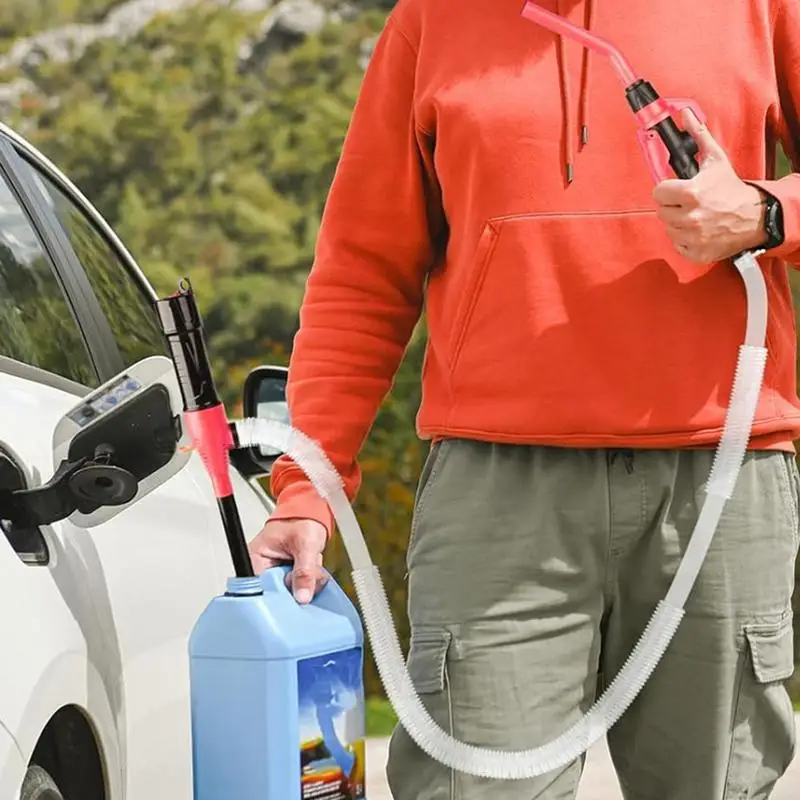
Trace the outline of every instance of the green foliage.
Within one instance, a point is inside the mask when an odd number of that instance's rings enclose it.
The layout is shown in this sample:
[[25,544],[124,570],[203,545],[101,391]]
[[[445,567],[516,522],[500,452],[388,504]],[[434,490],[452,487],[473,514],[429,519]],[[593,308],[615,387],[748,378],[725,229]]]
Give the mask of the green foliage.
[[397,723],[397,719],[393,709],[388,701],[377,697],[372,697],[367,700],[366,711],[366,732],[368,737],[389,737]]
[[[113,40],[97,41],[75,64],[45,64],[33,75],[42,94],[26,100],[13,123],[69,175],[116,229],[159,292],[171,291],[180,276],[188,273],[202,303],[212,356],[226,402],[235,409],[247,369],[260,362],[287,364],[304,285],[312,260],[322,210],[362,78],[362,43],[379,33],[391,2],[356,2],[359,14],[264,55],[255,47],[246,69],[241,60],[242,44],[256,36],[263,17],[205,4],[157,18],[123,47]],[[413,419],[418,401],[423,339],[416,337],[364,450],[364,482],[357,508],[388,587],[405,638],[405,551],[415,484],[425,450],[414,436]],[[328,564],[350,590],[344,555],[334,544]],[[81,18],[89,19],[102,0],[79,5]],[[368,690],[380,689],[373,666],[368,667]],[[61,0],[65,20],[72,13]],[[93,270],[98,288],[103,278]]]
[[[297,325],[297,311],[312,259],[321,213],[362,78],[362,43],[378,33],[394,0],[351,1],[358,14],[328,25],[316,35],[280,42],[266,53],[257,45],[247,63],[242,61],[242,45],[257,36],[264,15],[238,13],[231,8],[202,5],[156,19],[123,46],[113,40],[98,41],[74,64],[43,64],[31,74],[41,92],[24,100],[12,122],[67,172],[116,229],[159,291],[171,291],[180,275],[189,275],[202,303],[213,358],[226,402],[235,410],[246,371],[257,363],[287,363]],[[357,509],[385,581],[402,640],[407,642],[405,556],[415,484],[426,451],[414,434],[413,419],[418,403],[424,336],[418,331],[363,451],[364,482]],[[70,21],[95,21],[122,0],[5,0],[0,6],[0,52],[10,36]],[[349,590],[349,572],[339,542],[332,544],[327,564]],[[368,691],[380,691],[372,664],[368,665]],[[793,289],[800,300],[800,280],[793,274]],[[321,5],[332,9],[335,0],[322,0]]]
[[[180,275],[189,273],[203,300],[213,353],[230,366],[260,357],[259,343],[271,338],[288,350],[296,327],[296,313],[311,262],[320,215],[363,74],[359,62],[361,43],[379,31],[385,15],[368,9],[349,22],[334,23],[295,46],[272,54],[266,63],[243,70],[240,58],[241,43],[256,35],[262,18],[202,4],[184,13],[159,17],[123,48],[110,39],[95,43],[75,65],[44,65],[35,77],[44,97],[59,97],[57,106],[28,101],[16,122],[44,152],[63,167],[118,231],[158,290],[171,289]],[[224,384],[227,400],[234,400],[239,388]]]
[[781,175],[786,175],[791,171],[789,161],[785,154],[781,148],[779,148],[778,157],[778,173]]

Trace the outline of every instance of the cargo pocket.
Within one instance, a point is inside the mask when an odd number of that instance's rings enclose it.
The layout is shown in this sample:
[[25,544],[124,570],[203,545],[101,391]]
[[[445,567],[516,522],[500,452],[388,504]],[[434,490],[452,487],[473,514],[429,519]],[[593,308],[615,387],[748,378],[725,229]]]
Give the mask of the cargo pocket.
[[784,773],[793,759],[796,746],[796,733],[793,707],[784,683],[794,672],[793,628],[791,614],[776,623],[757,623],[744,626],[745,648],[742,654],[739,687],[733,723],[730,760],[724,800],[749,800],[753,798],[767,798],[774,784]]
[[746,626],[745,633],[750,650],[753,670],[758,683],[765,684],[787,680],[793,674],[794,666],[793,629],[791,617],[777,624],[755,624]]
[[[453,637],[448,630],[440,628],[413,628],[412,633],[407,668],[415,690],[425,708],[438,726],[452,735],[452,724],[447,667],[447,659]],[[454,776],[451,770],[428,757],[411,739],[402,726],[398,726],[392,736],[389,748],[386,773],[392,797],[396,800],[454,800]]]
[[415,629],[412,633],[407,668],[413,684],[418,694],[434,694],[444,692],[447,687],[447,656],[453,635],[445,629]]

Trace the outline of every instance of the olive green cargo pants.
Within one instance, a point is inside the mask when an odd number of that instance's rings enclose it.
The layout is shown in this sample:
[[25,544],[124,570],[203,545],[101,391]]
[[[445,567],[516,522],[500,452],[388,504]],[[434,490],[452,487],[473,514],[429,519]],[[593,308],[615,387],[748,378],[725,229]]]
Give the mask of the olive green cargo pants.
[[[713,452],[576,450],[448,440],[433,447],[422,475],[408,553],[409,607],[412,636],[408,665],[418,692],[437,723],[460,740],[501,749],[523,749],[547,743],[574,723],[621,668],[674,575],[702,504]],[[609,734],[609,745],[626,800],[765,800],[793,758],[795,747],[793,711],[783,682],[794,672],[791,599],[798,542],[798,473],[791,455],[760,452],[748,454],[732,500],[728,503],[680,627],[665,656],[639,697]],[[527,781],[493,781],[455,772],[433,762],[398,727],[390,744],[388,775],[394,800],[569,800],[575,797],[583,766],[582,760],[560,771]]]

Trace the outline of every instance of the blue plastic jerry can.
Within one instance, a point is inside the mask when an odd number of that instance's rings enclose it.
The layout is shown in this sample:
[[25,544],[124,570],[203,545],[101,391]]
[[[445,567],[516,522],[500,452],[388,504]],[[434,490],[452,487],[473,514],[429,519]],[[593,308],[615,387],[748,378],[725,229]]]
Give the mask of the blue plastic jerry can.
[[285,585],[286,567],[266,571],[260,578],[231,578],[225,594],[212,600],[198,621],[190,638],[191,716],[194,800],[363,800],[365,796],[365,719],[363,677],[363,630],[358,613],[343,590],[332,579],[309,605],[298,605]]

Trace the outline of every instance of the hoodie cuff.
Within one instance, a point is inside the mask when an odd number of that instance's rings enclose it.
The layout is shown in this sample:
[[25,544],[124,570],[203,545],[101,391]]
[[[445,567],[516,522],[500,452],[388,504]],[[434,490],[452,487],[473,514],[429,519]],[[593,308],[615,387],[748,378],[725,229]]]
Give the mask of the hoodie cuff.
[[792,174],[777,180],[752,180],[747,182],[774,197],[780,202],[783,214],[784,234],[785,238],[782,244],[767,251],[768,255],[784,260],[792,260],[797,261],[800,248],[800,174]]
[[325,528],[328,539],[331,538],[334,528],[334,517],[327,502],[322,498],[312,484],[303,481],[299,481],[286,487],[280,494],[275,509],[269,518],[270,521],[299,519],[316,521]]

